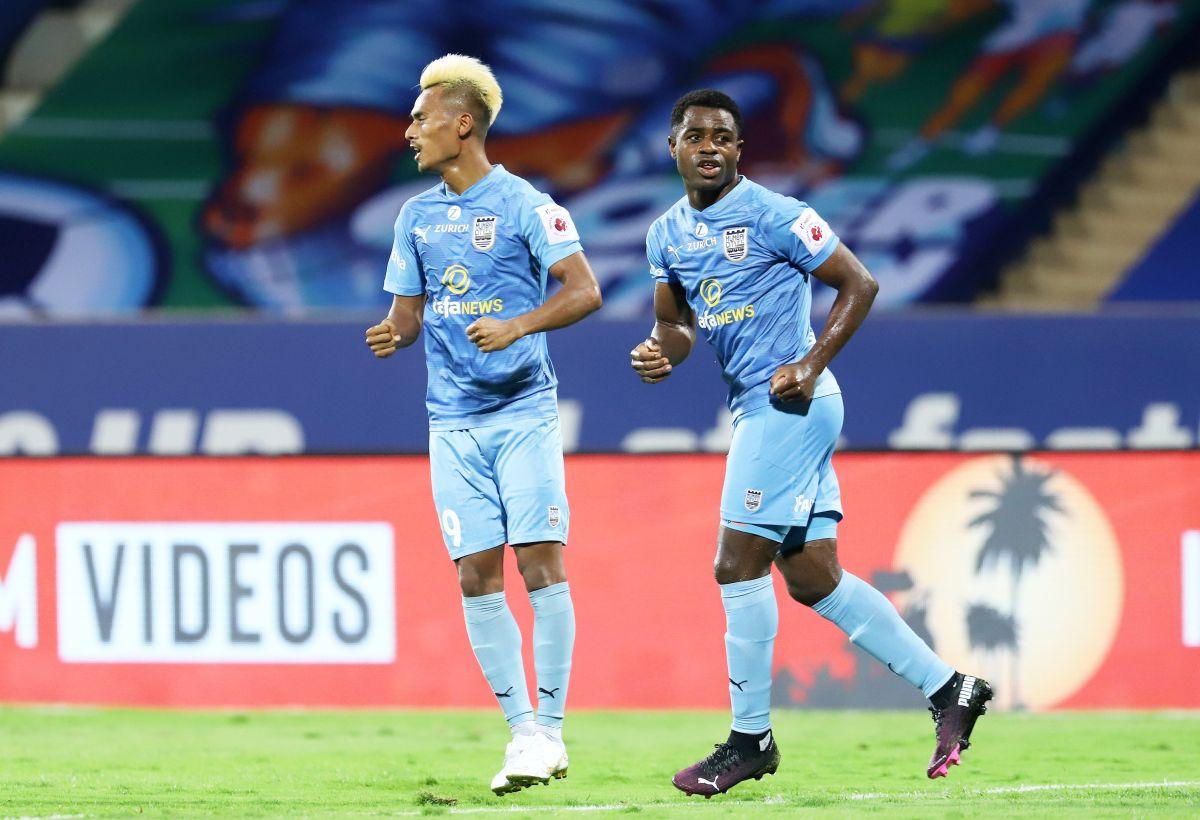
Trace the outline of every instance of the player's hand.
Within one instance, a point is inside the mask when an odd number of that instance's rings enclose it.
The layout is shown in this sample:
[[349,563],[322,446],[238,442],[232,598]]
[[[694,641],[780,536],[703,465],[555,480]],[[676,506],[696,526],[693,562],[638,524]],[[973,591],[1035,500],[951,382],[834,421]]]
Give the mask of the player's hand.
[[631,365],[644,383],[655,383],[663,380],[670,374],[672,367],[669,361],[662,352],[659,342],[652,338],[648,338],[631,351]]
[[508,347],[523,336],[520,326],[514,320],[500,320],[490,317],[482,317],[467,327],[466,332],[468,339],[482,351],[486,353],[499,351]]
[[805,358],[800,361],[780,366],[773,375],[770,382],[770,394],[782,402],[808,402],[812,399],[817,380],[823,370]]
[[385,358],[395,353],[398,348],[398,344],[401,338],[395,325],[390,319],[385,319],[380,323],[367,329],[366,334],[366,343],[377,358]]

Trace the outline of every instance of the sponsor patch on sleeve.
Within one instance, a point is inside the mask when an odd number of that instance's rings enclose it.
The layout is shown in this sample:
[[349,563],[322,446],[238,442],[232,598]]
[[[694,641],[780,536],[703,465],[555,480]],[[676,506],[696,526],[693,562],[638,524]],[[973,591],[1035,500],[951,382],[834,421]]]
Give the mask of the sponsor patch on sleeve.
[[537,210],[549,244],[554,245],[579,240],[579,235],[568,211],[562,207],[552,203],[541,206]]
[[790,228],[791,232],[800,238],[810,255],[815,256],[826,246],[832,236],[832,233],[827,223],[811,208],[805,208],[800,214]]

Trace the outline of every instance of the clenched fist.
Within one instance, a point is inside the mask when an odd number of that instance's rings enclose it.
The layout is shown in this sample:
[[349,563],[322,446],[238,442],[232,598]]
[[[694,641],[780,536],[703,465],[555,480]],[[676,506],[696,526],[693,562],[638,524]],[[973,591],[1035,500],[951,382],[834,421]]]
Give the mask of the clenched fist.
[[800,361],[779,366],[770,380],[770,394],[783,402],[811,402],[815,389],[816,383],[823,370],[805,358]]
[[490,317],[481,317],[466,328],[466,333],[469,340],[485,353],[500,351],[508,347],[524,335],[516,322],[511,320],[500,320]]
[[659,342],[652,338],[648,338],[631,351],[631,365],[644,383],[655,383],[663,380],[670,374],[672,367],[669,361],[662,352]]
[[366,334],[366,343],[377,358],[385,358],[395,353],[398,348],[398,344],[401,338],[395,325],[391,319],[385,319],[380,323],[367,329]]

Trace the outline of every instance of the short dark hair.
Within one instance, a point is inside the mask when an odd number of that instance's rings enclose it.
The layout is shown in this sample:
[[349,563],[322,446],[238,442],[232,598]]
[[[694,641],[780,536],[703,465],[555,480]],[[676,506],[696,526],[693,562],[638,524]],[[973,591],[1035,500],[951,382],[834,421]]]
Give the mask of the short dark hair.
[[671,115],[671,130],[674,131],[682,122],[688,107],[702,107],[720,109],[729,112],[734,121],[738,138],[742,136],[744,122],[739,107],[733,99],[723,92],[710,88],[691,91],[679,98],[673,108]]

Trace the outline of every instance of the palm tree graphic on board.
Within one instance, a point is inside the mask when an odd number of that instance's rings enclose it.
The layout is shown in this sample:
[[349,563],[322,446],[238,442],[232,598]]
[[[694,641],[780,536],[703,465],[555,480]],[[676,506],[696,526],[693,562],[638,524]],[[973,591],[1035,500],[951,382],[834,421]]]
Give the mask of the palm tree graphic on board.
[[1004,652],[1012,654],[1017,651],[1017,636],[1015,624],[1012,617],[985,603],[973,603],[967,609],[967,627],[968,641],[971,648],[986,653],[989,657]]
[[[1046,514],[1050,512],[1064,512],[1059,497],[1049,491],[1046,486],[1055,474],[1053,470],[1044,472],[1028,469],[1019,455],[1013,457],[1011,474],[998,476],[1002,484],[999,490],[973,490],[969,497],[994,500],[994,507],[969,521],[969,527],[990,527],[989,532],[977,557],[975,570],[977,574],[990,567],[998,568],[1006,563],[1011,577],[1010,615],[1007,621],[1004,638],[1010,640],[1012,707],[1017,710],[1022,708],[1018,686],[1018,665],[1020,650],[1018,612],[1018,595],[1022,574],[1038,564],[1043,555],[1051,551]],[[982,613],[976,613],[977,620]]]

